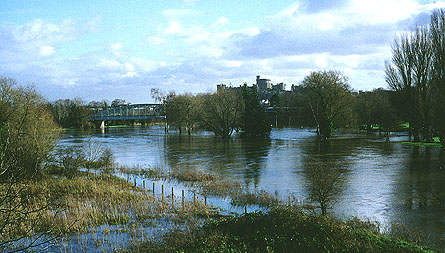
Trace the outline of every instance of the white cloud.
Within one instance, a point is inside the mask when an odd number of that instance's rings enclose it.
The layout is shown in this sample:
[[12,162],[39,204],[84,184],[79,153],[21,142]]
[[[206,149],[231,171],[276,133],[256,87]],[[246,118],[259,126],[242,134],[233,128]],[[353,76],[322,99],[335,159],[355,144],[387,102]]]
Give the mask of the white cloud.
[[166,39],[159,36],[150,36],[148,39],[149,44],[154,45],[161,45],[165,43],[166,41]]
[[[121,76],[121,78],[130,78],[138,76],[137,73],[133,71],[130,71]],[[122,87],[125,88],[127,87]]]
[[240,67],[243,63],[242,61],[224,60],[226,61],[222,61],[222,63],[224,66],[232,68],[233,67]]
[[110,49],[113,51],[118,51],[122,49],[122,44],[120,43],[114,43],[110,45]]
[[178,19],[187,17],[192,15],[195,16],[199,14],[200,13],[192,9],[167,9],[162,12],[163,15],[169,19]]
[[50,46],[41,46],[40,49],[40,55],[45,56],[49,56],[55,53],[55,51],[54,47]]
[[121,68],[122,64],[116,60],[110,59],[101,59],[98,63],[98,67],[102,67],[109,70],[116,70]]
[[421,6],[418,1],[408,0],[375,0],[371,1],[353,0],[351,7],[346,10],[345,13],[355,15],[359,15],[363,23],[364,22],[373,24],[380,23],[394,23],[408,18],[415,14],[421,12]]
[[216,22],[216,24],[220,25],[224,25],[228,23],[230,21],[225,17],[220,17]]
[[200,1],[198,0],[181,0],[184,4],[188,5],[192,5],[197,3],[198,2]]
[[175,21],[170,21],[168,25],[164,30],[165,34],[170,35],[179,35],[184,34],[184,30],[182,26],[179,22]]

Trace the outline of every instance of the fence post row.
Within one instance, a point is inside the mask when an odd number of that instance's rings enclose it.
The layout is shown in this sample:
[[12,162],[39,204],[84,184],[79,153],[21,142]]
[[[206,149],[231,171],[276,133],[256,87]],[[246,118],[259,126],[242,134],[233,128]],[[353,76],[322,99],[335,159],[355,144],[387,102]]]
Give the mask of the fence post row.
[[[186,191],[182,190],[182,205],[183,211],[185,208],[185,192]],[[152,186],[152,191],[153,201],[155,201],[156,192],[155,191],[155,184],[153,181]],[[171,199],[172,207],[174,207],[174,187],[172,187],[171,190]],[[162,183],[161,188],[161,201],[164,201],[164,186]],[[196,202],[196,192],[197,191],[193,190],[193,204],[197,203]],[[204,193],[204,202],[206,208],[207,206],[207,197]],[[135,188],[137,185],[137,181],[135,177],[134,179],[134,184]],[[144,179],[143,181],[143,187],[145,191],[146,183]],[[127,182],[130,183],[130,180],[127,176]]]

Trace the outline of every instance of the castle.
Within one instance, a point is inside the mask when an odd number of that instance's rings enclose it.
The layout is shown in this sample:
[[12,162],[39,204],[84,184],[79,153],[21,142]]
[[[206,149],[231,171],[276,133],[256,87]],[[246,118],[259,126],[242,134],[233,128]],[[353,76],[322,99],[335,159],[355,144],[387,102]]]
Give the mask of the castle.
[[[291,91],[286,91],[286,84],[282,83],[279,83],[275,85],[274,86],[270,79],[268,79],[260,78],[260,75],[256,75],[256,85],[257,90],[260,100],[264,102],[262,103],[267,103],[274,94],[288,92],[292,92],[297,91],[298,86],[294,85],[291,86]],[[242,87],[241,85],[238,87],[234,87],[228,86],[224,84],[220,84],[218,85],[217,86],[217,92],[221,92],[220,91],[225,89],[229,89],[237,91],[241,91]],[[252,86],[248,86],[249,90],[256,86]]]

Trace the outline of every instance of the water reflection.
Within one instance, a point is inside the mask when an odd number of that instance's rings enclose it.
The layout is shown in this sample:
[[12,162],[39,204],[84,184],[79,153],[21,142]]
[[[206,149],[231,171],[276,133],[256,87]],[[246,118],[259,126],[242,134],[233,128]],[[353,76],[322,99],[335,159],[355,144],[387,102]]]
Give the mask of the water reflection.
[[262,171],[266,166],[266,162],[269,152],[271,145],[271,141],[268,137],[267,139],[241,139],[241,148],[245,161],[245,165],[243,174],[245,184],[249,185],[253,182],[253,187],[257,189]]
[[401,224],[410,224],[422,231],[430,231],[430,236],[432,240],[437,242],[445,249],[445,193],[444,189],[445,177],[445,171],[441,166],[445,160],[445,153],[443,149],[428,147],[423,147],[413,146],[410,150],[406,150],[408,154],[405,160],[405,166],[404,171],[400,173],[400,177],[395,182],[395,189],[393,197],[394,208],[392,214],[392,221]]
[[270,139],[263,139],[249,140],[237,138],[229,139],[222,139],[211,136],[184,136],[174,135],[165,137],[165,143],[164,154],[167,159],[168,166],[185,170],[195,168],[197,168],[213,172],[223,176],[240,179],[247,185],[253,184],[257,187],[262,169],[264,169],[266,160],[271,144]]
[[344,194],[349,182],[348,177],[352,160],[351,155],[358,152],[357,149],[362,146],[360,139],[336,137],[326,142],[321,143],[316,137],[307,139],[301,147],[301,149],[304,154],[301,166],[303,170],[302,174],[305,179],[305,184],[306,196],[314,202],[320,208],[322,213],[326,213],[327,209],[331,209],[338,200],[345,197]]

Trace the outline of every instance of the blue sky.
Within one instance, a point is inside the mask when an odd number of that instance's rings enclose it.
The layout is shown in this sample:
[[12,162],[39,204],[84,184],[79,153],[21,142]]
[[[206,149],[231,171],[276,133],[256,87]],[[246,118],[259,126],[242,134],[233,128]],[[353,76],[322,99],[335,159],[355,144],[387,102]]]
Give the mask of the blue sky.
[[364,1],[360,0],[238,1],[181,0],[173,1],[95,1],[89,0],[63,1],[3,0],[0,7],[0,75],[14,78],[23,84],[32,84],[50,101],[62,98],[82,97],[85,101],[121,98],[129,102],[150,102],[150,88],[158,88],[165,92],[169,91],[198,93],[216,90],[216,84],[223,83],[235,85],[254,83],[256,74],[271,79],[273,83],[297,84],[311,71],[329,69],[339,70],[349,77],[350,85],[357,90],[368,90],[379,87],[386,87],[384,79],[384,61],[391,58],[391,43],[397,35],[411,30],[417,25],[428,23],[431,10],[445,7],[445,1],[387,0]]

